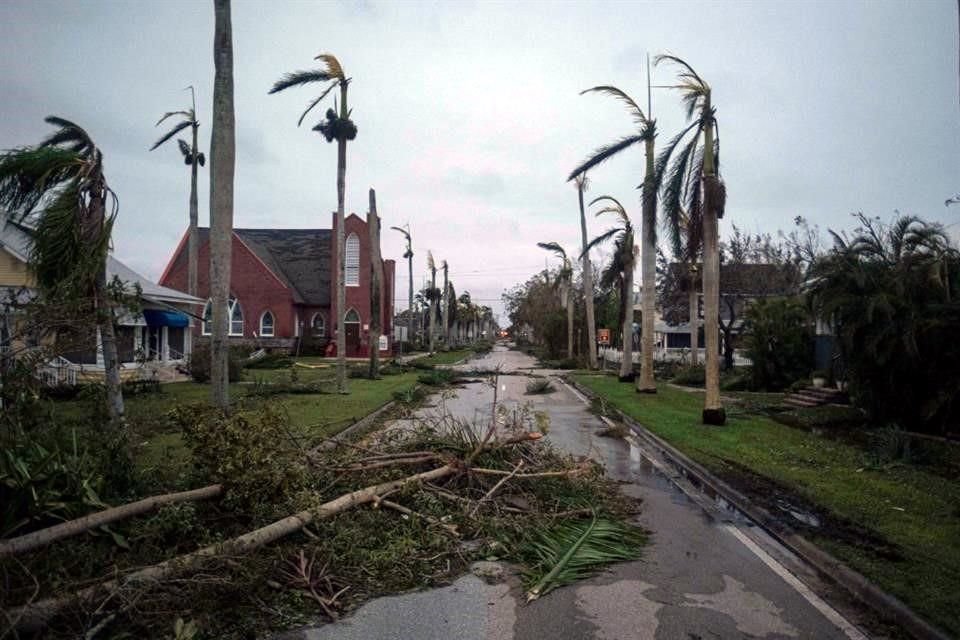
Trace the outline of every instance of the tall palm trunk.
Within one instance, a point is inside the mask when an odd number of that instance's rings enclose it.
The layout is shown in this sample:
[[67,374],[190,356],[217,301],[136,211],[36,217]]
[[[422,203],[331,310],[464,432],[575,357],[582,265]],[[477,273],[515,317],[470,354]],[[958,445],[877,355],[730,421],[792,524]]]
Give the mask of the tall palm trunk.
[[568,282],[564,285],[566,290],[567,324],[567,350],[568,358],[574,359],[574,299],[572,283],[570,279],[572,275],[572,270],[568,278]]
[[690,266],[688,273],[688,311],[690,324],[691,365],[696,366],[699,362],[699,315],[698,292],[696,272],[696,266]]
[[[126,430],[120,371],[120,365],[115,332],[113,309],[107,295],[107,279],[106,266],[108,258],[105,254],[94,281],[94,295],[104,363],[106,399],[109,422],[112,435],[117,441],[111,444],[117,447],[117,451],[128,451],[126,447]],[[96,238],[101,234],[106,220],[105,207],[105,186],[101,178],[97,187],[92,190],[89,206],[89,217],[86,221],[84,235],[89,238]]]
[[[337,228],[336,238],[337,246],[337,321],[336,344],[337,351],[336,374],[337,389],[339,393],[347,393],[346,370],[345,305],[345,267],[346,263],[345,250],[345,183],[346,161],[346,138],[341,134],[337,139],[338,150],[337,190],[338,204],[336,224]],[[345,79],[339,83],[341,96],[340,117],[345,120],[348,118],[347,93],[348,84]]]
[[583,264],[583,287],[588,337],[587,336],[589,358],[588,359],[589,367],[593,370],[598,368],[596,337],[596,330],[593,283],[592,266],[587,248],[588,242],[583,192],[584,188],[581,180],[578,184],[578,194],[580,213],[580,218],[583,252],[582,258]]
[[633,304],[632,297],[634,264],[633,257],[633,237],[631,232],[626,239],[624,251],[630,251],[630,257],[624,261],[624,270],[622,282],[621,301],[621,316],[623,345],[622,350],[622,358],[619,375],[621,381],[627,381],[632,374],[633,369],[632,360],[632,312]]
[[373,379],[379,379],[379,343],[381,331],[381,295],[382,263],[380,251],[380,221],[377,213],[375,191],[371,188],[369,192],[369,203],[368,226],[370,246],[371,277],[370,286],[370,306],[371,312],[369,336],[369,345],[370,353],[368,378]]
[[198,193],[197,189],[198,175],[198,127],[195,123],[192,127],[192,138],[191,187],[189,207],[188,252],[188,293],[192,296],[197,296],[198,264]]
[[702,117],[708,120],[704,128],[703,179],[704,206],[703,211],[703,242],[704,268],[703,272],[705,347],[705,398],[702,419],[705,424],[725,425],[725,411],[721,403],[719,383],[719,281],[718,202],[722,188],[716,175],[714,156],[714,123],[709,93],[705,98]]
[[443,282],[444,282],[440,309],[442,316],[442,333],[444,344],[449,346],[449,337],[448,333],[449,327],[449,297],[448,264],[444,260],[443,269]]
[[412,251],[410,251],[408,257],[408,270],[409,278],[408,301],[408,307],[407,336],[408,345],[412,344],[414,324],[413,319],[413,313],[414,287],[413,282]]
[[656,386],[654,376],[654,313],[655,291],[656,213],[657,203],[655,170],[654,165],[654,139],[652,135],[645,140],[645,153],[646,165],[642,199],[642,218],[641,222],[642,252],[641,264],[642,290],[641,359],[641,370],[635,391],[642,393],[656,393]]
[[228,304],[231,270],[234,171],[235,167],[235,117],[234,113],[231,9],[230,0],[214,0],[215,16],[214,51],[215,75],[212,112],[210,213],[211,217],[210,248],[210,282],[213,330],[211,340],[211,402],[225,411],[229,408],[228,327],[230,322]]
[[435,320],[437,304],[436,287],[436,269],[431,267],[431,294],[428,302],[429,308],[429,350],[430,354],[434,354],[435,348],[436,320]]

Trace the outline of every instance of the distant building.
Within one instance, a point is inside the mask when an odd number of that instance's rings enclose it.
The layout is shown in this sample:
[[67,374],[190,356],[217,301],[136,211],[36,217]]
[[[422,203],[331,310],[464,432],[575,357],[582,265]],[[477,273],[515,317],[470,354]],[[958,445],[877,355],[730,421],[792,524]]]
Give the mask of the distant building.
[[[336,255],[335,215],[330,229],[233,229],[229,315],[231,341],[260,347],[297,350],[306,339],[321,346],[334,339],[337,326],[335,273]],[[370,318],[370,249],[367,223],[354,213],[345,219],[346,253],[346,302],[345,333],[348,358],[367,355]],[[198,255],[198,296],[208,301],[202,315],[205,321],[194,323],[194,338],[201,340],[210,335],[209,228],[201,228]],[[395,260],[383,260],[384,275],[381,287],[382,333],[381,352],[389,353],[392,341]],[[161,285],[182,291],[187,291],[187,237],[185,233],[160,279]]]

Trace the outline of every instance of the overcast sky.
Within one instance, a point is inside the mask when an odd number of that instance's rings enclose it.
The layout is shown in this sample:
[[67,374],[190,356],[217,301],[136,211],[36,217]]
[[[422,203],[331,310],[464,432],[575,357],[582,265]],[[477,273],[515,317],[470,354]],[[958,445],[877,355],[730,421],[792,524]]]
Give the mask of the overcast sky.
[[[573,252],[580,243],[576,191],[564,178],[593,148],[634,131],[631,119],[612,98],[577,93],[593,85],[613,83],[640,99],[645,96],[644,56],[667,51],[685,58],[714,88],[728,201],[722,234],[734,223],[750,232],[789,229],[799,214],[824,227],[849,228],[855,210],[888,218],[897,210],[941,221],[957,236],[960,206],[946,209],[943,200],[959,191],[958,8],[954,0],[767,2],[255,2],[234,0],[233,11],[237,137],[235,227],[329,227],[336,204],[336,150],[310,129],[322,110],[298,129],[295,122],[320,85],[266,95],[282,72],[315,67],[314,55],[332,51],[353,79],[349,93],[359,136],[348,148],[347,212],[366,213],[368,188],[375,187],[385,226],[410,224],[414,241],[414,277],[418,288],[426,271],[426,250],[449,262],[454,285],[500,311],[499,293],[543,267],[546,255],[535,242],[556,240]],[[203,146],[210,135],[213,11],[211,2],[0,1],[0,149],[38,142],[49,130],[41,118],[54,113],[85,126],[105,153],[108,180],[122,202],[114,240],[116,257],[150,278],[158,278],[188,223],[189,172],[174,144],[147,152],[161,132],[153,126],[163,112],[188,106],[187,84],[196,85]],[[592,173],[591,194],[617,196],[637,221],[644,157],[637,147]],[[652,104],[663,144],[684,121],[677,95],[656,90]],[[399,233],[384,232],[384,257],[397,259],[400,297],[405,300],[406,267]],[[200,224],[209,223],[206,173],[200,183]],[[654,84],[670,82],[670,69],[654,69]],[[608,228],[607,221],[590,219],[591,235]]]

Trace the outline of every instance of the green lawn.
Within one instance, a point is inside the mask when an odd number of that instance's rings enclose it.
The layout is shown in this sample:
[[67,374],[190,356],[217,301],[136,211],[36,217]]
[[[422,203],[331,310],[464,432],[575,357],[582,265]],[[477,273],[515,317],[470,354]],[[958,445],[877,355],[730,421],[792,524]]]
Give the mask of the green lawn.
[[[189,452],[183,443],[181,435],[170,418],[170,411],[178,405],[209,401],[210,385],[191,382],[163,384],[161,393],[137,395],[125,398],[126,413],[134,438],[138,466],[163,480],[174,478],[189,465]],[[302,434],[307,442],[314,442],[339,432],[356,420],[367,415],[392,399],[394,392],[408,390],[416,385],[419,372],[385,376],[381,380],[348,379],[349,394],[295,394],[273,396],[270,400],[281,404],[289,416],[294,433]],[[244,406],[255,407],[265,401],[261,398],[246,396],[252,384],[230,384],[230,395],[233,402],[243,402]],[[55,415],[75,419],[85,414],[84,400],[55,402]],[[249,370],[244,373],[246,380],[259,379],[277,381],[289,381],[288,369],[278,370]],[[301,369],[299,382],[311,382],[322,376],[330,376],[330,371]]]
[[960,485],[921,467],[904,464],[879,465],[864,450],[783,425],[763,417],[733,410],[728,413],[728,425],[720,428],[700,425],[702,394],[660,385],[656,396],[636,395],[632,384],[620,384],[614,377],[574,374],[577,381],[597,393],[650,430],[722,477],[733,478],[741,468],[773,481],[829,512],[894,545],[895,554],[877,552],[874,545],[809,533],[809,537],[902,600],[921,615],[951,634],[960,635]]

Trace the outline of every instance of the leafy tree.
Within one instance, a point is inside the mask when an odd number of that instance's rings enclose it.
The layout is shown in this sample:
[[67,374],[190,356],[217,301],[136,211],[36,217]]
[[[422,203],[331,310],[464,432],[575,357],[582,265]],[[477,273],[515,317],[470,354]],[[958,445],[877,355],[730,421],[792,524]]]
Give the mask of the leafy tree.
[[346,393],[346,347],[344,321],[346,311],[345,288],[345,202],[346,143],[356,138],[357,128],[350,118],[351,112],[348,108],[348,87],[352,78],[347,78],[337,58],[330,54],[321,54],[315,57],[325,65],[321,69],[298,71],[286,74],[274,84],[268,93],[273,94],[290,88],[316,82],[328,83],[320,96],[310,102],[298,121],[298,126],[302,123],[307,114],[335,88],[340,90],[339,112],[335,100],[333,108],[328,108],[324,119],[312,129],[321,133],[328,142],[337,141],[338,151],[337,193],[338,197],[337,224],[337,339],[337,384],[339,392]]
[[619,284],[619,319],[622,331],[622,359],[619,374],[621,381],[628,381],[632,375],[632,335],[633,273],[635,268],[636,252],[634,241],[634,231],[627,212],[617,200],[610,196],[601,196],[591,201],[590,206],[599,202],[607,202],[611,203],[597,212],[597,216],[607,213],[612,213],[618,217],[620,225],[612,228],[593,239],[588,245],[588,250],[600,245],[610,239],[614,240],[614,250],[609,263],[602,271],[600,283],[602,289],[610,288],[614,284]]
[[205,166],[205,155],[198,150],[198,133],[199,123],[196,116],[196,109],[194,89],[190,86],[192,98],[192,106],[189,110],[166,112],[154,126],[158,126],[171,117],[178,117],[183,118],[152,145],[151,151],[156,149],[185,129],[190,128],[192,136],[192,143],[188,143],[178,137],[177,142],[185,164],[191,167],[191,186],[189,204],[188,250],[188,294],[197,296],[197,270],[199,245],[198,228],[198,193],[197,189],[198,171],[198,166]]
[[[704,407],[702,419],[705,424],[723,425],[726,419],[720,396],[719,379],[719,285],[720,273],[718,221],[723,215],[726,198],[726,189],[719,175],[719,142],[711,87],[681,58],[662,54],[654,60],[658,64],[665,62],[679,67],[676,84],[669,87],[680,91],[687,110],[687,117],[694,121],[666,145],[658,158],[656,171],[663,191],[663,210],[672,234],[681,228],[680,219],[685,212],[689,217],[689,227],[702,223],[704,314],[706,357],[706,378]],[[674,152],[682,145],[675,158]]]
[[748,307],[744,324],[746,355],[752,361],[751,386],[754,390],[779,390],[808,375],[812,367],[812,334],[808,309],[800,298],[780,298],[758,299]]
[[7,150],[0,154],[0,207],[7,209],[16,221],[30,223],[32,245],[28,262],[43,299],[60,302],[72,302],[90,312],[99,330],[104,357],[106,400],[109,427],[116,436],[118,447],[126,445],[126,429],[113,310],[106,278],[106,266],[112,229],[118,210],[118,202],[104,175],[103,154],[86,131],[73,122],[53,115],[44,120],[57,129],[37,146]]
[[537,243],[538,247],[550,251],[562,259],[562,264],[555,280],[555,285],[559,293],[561,306],[567,310],[567,357],[573,359],[574,355],[573,347],[574,319],[573,272],[571,263],[564,249],[557,242],[548,242],[546,243]]
[[[656,393],[653,368],[655,297],[656,220],[658,179],[662,174],[655,171],[654,145],[656,134],[656,123],[628,94],[613,86],[605,85],[591,88],[581,93],[597,92],[611,96],[625,104],[638,129],[637,133],[624,137],[620,140],[599,149],[571,173],[568,179],[573,179],[624,150],[642,142],[645,147],[645,174],[642,187],[641,256],[642,301],[641,372],[636,388],[637,392]],[[649,72],[648,68],[648,109],[649,113]]]
[[831,231],[835,247],[812,265],[809,292],[811,304],[820,318],[831,323],[837,338],[841,365],[846,369],[838,377],[846,376],[853,400],[866,411],[875,424],[894,422],[906,428],[943,432],[960,418],[960,367],[960,346],[955,335],[960,323],[960,257],[942,227],[911,216],[898,217],[890,226],[861,214],[857,216],[860,226],[849,236]]
[[229,408],[229,366],[228,311],[231,268],[235,158],[235,116],[234,107],[232,29],[230,0],[214,0],[215,14],[214,49],[215,75],[213,97],[211,148],[210,225],[210,286],[212,313],[211,352],[211,400],[213,405],[225,410]]

